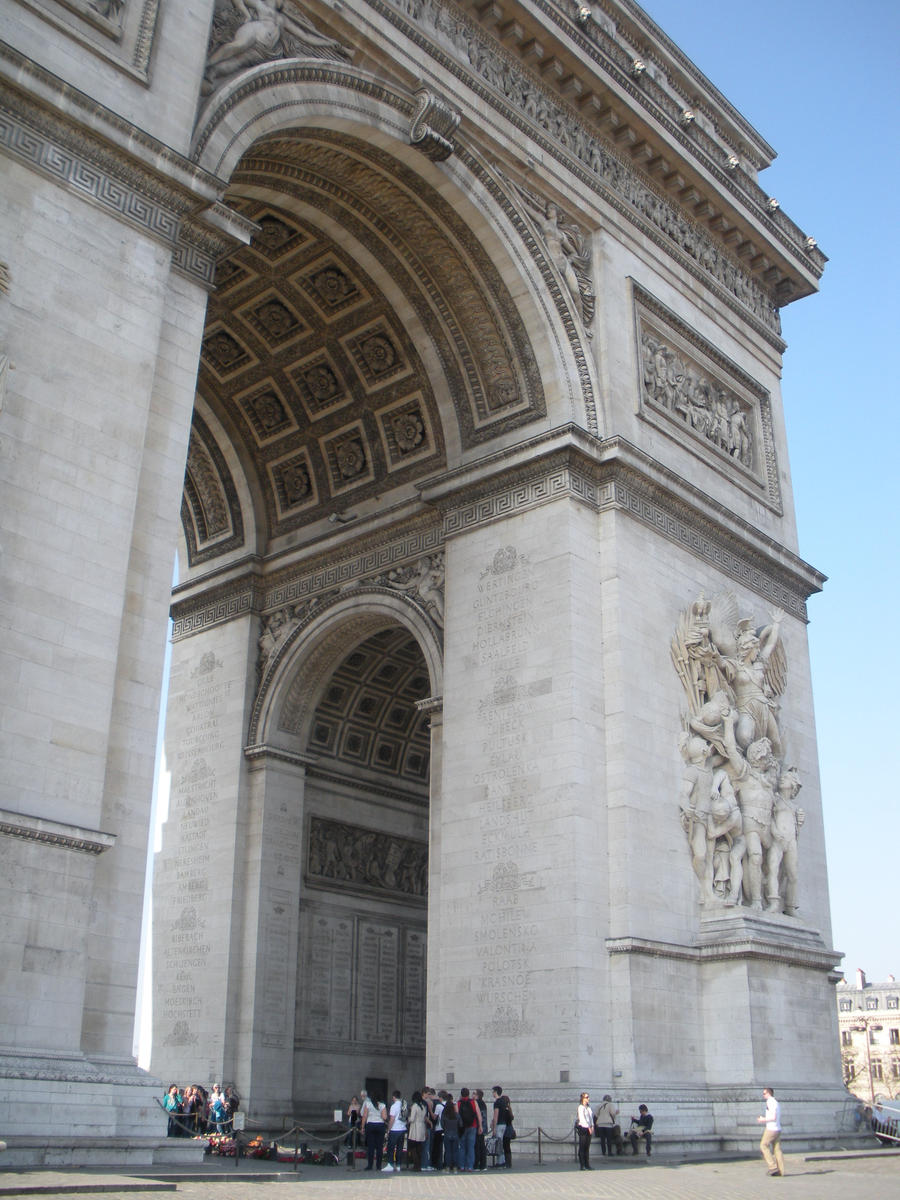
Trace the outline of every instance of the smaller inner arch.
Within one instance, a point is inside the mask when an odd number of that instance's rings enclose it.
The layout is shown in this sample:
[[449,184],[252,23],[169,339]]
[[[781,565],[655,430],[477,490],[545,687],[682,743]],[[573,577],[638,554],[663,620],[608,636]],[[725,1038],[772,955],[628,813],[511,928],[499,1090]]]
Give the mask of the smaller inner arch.
[[[430,752],[428,717],[415,706],[429,695],[429,677],[424,658],[413,636],[403,628],[393,627],[374,634],[349,653],[331,677],[316,708],[310,727],[308,752],[333,762],[341,772],[351,776],[361,771],[389,778],[427,799]],[[292,732],[284,722],[281,729]]]

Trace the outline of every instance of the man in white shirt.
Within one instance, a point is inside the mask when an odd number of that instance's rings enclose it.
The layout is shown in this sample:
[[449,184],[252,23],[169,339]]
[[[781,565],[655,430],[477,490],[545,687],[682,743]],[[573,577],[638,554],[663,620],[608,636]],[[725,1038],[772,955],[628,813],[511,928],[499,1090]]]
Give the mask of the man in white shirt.
[[780,1104],[775,1098],[773,1090],[767,1087],[762,1090],[766,1106],[765,1114],[757,1117],[757,1122],[766,1124],[760,1143],[760,1150],[769,1170],[769,1176],[785,1176],[784,1161],[781,1145],[781,1115]]

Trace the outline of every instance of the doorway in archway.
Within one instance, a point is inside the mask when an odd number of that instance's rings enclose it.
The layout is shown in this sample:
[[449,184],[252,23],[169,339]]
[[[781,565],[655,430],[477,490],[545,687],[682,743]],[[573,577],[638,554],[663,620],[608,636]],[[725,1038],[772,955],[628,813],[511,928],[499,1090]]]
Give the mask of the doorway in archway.
[[421,703],[431,692],[425,660],[413,636],[401,626],[392,626],[368,637],[345,655],[324,686],[308,727],[308,764],[306,772],[294,1059],[294,1098],[297,1113],[321,1109],[323,1098],[346,1101],[369,1077],[385,1079],[385,1096],[397,1086],[408,1095],[424,1079],[428,836],[429,728]]

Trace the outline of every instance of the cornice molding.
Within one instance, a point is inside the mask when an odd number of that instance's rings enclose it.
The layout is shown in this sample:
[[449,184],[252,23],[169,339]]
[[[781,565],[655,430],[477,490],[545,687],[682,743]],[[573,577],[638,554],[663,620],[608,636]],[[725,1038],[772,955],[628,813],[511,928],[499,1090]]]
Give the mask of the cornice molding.
[[775,963],[830,973],[841,959],[841,954],[823,948],[819,950],[803,945],[793,946],[786,942],[757,936],[748,935],[708,945],[682,945],[635,937],[606,938],[605,947],[610,955],[634,955],[692,962],[700,965],[713,962],[734,961],[754,961]]
[[170,248],[175,270],[208,288],[212,286],[216,259],[238,242],[250,240],[245,221],[219,203],[224,185],[190,162],[0,43],[0,149],[88,201]]
[[[577,109],[551,90],[514,55],[444,0],[398,0],[396,8],[385,0],[365,0],[376,11],[519,130],[537,141],[545,152],[562,163],[634,225],[755,326],[760,333],[783,351],[775,299],[692,218],[662,191],[641,176],[632,163],[614,151]],[[436,23],[428,14],[452,13],[440,31],[460,56],[468,55],[467,66],[425,36],[421,29]],[[528,114],[521,97],[531,91],[541,102],[532,101]],[[414,27],[403,16],[407,13],[419,21]],[[473,46],[480,47],[473,60]],[[629,94],[635,90],[629,81]]]
[[[545,88],[520,62],[463,16],[453,17],[461,41],[456,50],[478,45],[481,52],[468,68],[383,0],[366,0],[383,18],[391,22],[422,51],[524,135],[535,140],[548,156],[555,158],[658,247],[712,291],[718,302],[726,304],[780,353],[786,348],[780,336],[780,321],[773,296],[701,226],[661,190],[640,175],[631,162],[616,154],[586,123],[576,109]],[[218,127],[228,122],[236,106],[273,87],[302,83],[314,83],[323,90],[342,86],[367,99],[389,105],[407,122],[414,112],[413,100],[381,81],[338,64],[279,61],[256,70],[212,101],[201,117],[192,155],[199,162]],[[478,161],[470,129],[464,124],[456,142],[456,156],[472,169]],[[522,107],[523,88],[538,99],[533,116]],[[580,370],[583,390],[588,370]],[[586,393],[589,414],[594,399]],[[224,155],[212,166],[219,171]]]
[[[263,614],[347,588],[353,584],[440,550],[443,544],[439,518],[434,514],[420,512],[417,517],[398,528],[349,535],[342,545],[319,551],[288,567],[282,567],[266,577],[255,561],[237,576],[218,583],[213,573],[205,578],[202,591],[198,591],[196,583],[189,583],[176,590],[171,610],[174,642],[211,626],[252,613]],[[179,598],[179,590],[191,593]]]
[[[315,599],[332,601],[370,581],[369,592],[378,592],[377,577],[386,571],[442,549],[447,539],[566,497],[602,513],[621,512],[806,622],[806,599],[821,589],[826,578],[788,549],[620,437],[599,441],[576,426],[566,426],[444,475],[421,491],[422,502],[431,510],[400,530],[385,530],[372,542],[361,528],[343,550],[323,552],[265,578],[257,565],[218,584],[211,574],[205,586],[172,602],[173,642],[242,616],[259,615]],[[306,623],[325,609],[309,607],[301,620]]]
[[309,771],[313,764],[317,762],[317,756],[263,743],[255,743],[244,748],[244,755],[249,761],[264,763],[268,761],[284,762],[300,769],[305,773]]
[[[782,349],[777,305],[813,290],[825,257],[803,244],[802,252],[791,248],[806,277],[790,282],[786,292],[773,281],[761,284],[700,225],[691,208],[679,204],[638,174],[632,162],[618,154],[579,110],[522,65],[522,57],[509,51],[460,11],[440,0],[400,0],[394,5],[382,0],[365,0],[381,17],[394,25],[421,50],[524,133],[538,141],[546,153],[566,165],[630,221],[718,294]],[[743,236],[738,239],[762,270],[779,274],[771,258]],[[777,233],[766,205],[752,207],[746,217],[759,229],[768,221],[769,240]],[[643,95],[619,69],[616,86],[626,89],[631,100],[639,104]],[[725,168],[709,165],[721,187],[731,195],[734,184]],[[540,49],[539,65],[552,80],[557,60]],[[672,131],[684,153],[693,145],[678,125]],[[500,21],[500,8],[488,4],[478,11],[483,14]],[[668,171],[683,191],[686,183],[671,166]],[[571,90],[572,73],[563,74],[564,91]],[[626,181],[640,179],[640,195]],[[505,21],[501,28],[518,27],[513,19]],[[586,99],[594,94],[578,84]],[[607,108],[593,97],[593,107]],[[591,42],[584,41],[585,54],[591,49]],[[456,55],[445,52],[448,44]]]
[[117,840],[115,835],[63,823],[43,818],[0,810],[0,835],[94,855],[98,855],[114,846]]
[[397,807],[403,809],[427,807],[430,801],[428,792],[418,793],[404,790],[402,785],[394,784],[388,785],[379,780],[370,772],[358,769],[351,775],[343,774],[336,770],[328,770],[323,767],[308,768],[307,778],[354,791],[363,783],[366,795],[375,795],[396,803]]
[[171,606],[170,615],[173,623],[172,641],[177,642],[213,627],[260,611],[259,607],[260,581],[256,573],[249,575],[242,575],[223,584],[216,584],[208,590],[189,599],[175,601]]
[[[768,209],[769,196],[752,175],[739,167],[727,171],[724,165],[729,149],[737,151],[757,168],[765,167],[776,157],[774,151],[664,33],[628,0],[620,0],[622,10],[644,44],[639,56],[651,58],[676,94],[670,96],[649,71],[641,73],[637,84],[633,70],[634,54],[622,48],[594,19],[583,24],[573,19],[574,4],[550,0],[532,0],[540,12],[567,38],[588,54],[597,66],[606,70],[639,110],[643,109],[675,140],[687,157],[696,159],[714,178],[719,188],[733,197],[801,267],[819,277],[827,260],[820,250],[808,247],[805,234],[781,209]],[[700,109],[721,140],[708,133],[701,123],[692,122],[685,133],[683,111]],[[599,0],[598,6],[616,23],[618,36],[623,37],[621,15],[609,0]],[[736,128],[737,136],[721,131],[721,112]],[[686,77],[683,85],[672,75],[672,61]]]
[[480,475],[470,468],[451,472],[422,492],[423,498],[442,512],[445,539],[568,496],[600,512],[621,511],[805,621],[807,597],[820,590],[826,578],[792,552],[622,438],[593,439],[576,427],[570,426],[521,444],[480,464]]

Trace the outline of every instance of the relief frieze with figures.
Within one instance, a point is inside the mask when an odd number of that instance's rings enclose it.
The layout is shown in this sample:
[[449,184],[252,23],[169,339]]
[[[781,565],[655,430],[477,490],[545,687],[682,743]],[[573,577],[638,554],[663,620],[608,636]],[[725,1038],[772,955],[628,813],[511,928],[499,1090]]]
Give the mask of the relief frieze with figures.
[[427,845],[423,842],[341,822],[315,817],[310,820],[306,882],[316,887],[384,896],[392,894],[424,903],[427,893]]
[[639,372],[639,414],[728,474],[729,480],[763,501],[776,512],[781,512],[781,498],[769,392],[646,292],[634,286]]

